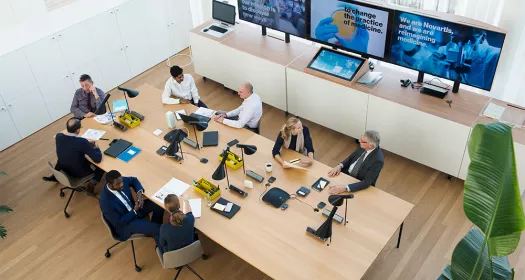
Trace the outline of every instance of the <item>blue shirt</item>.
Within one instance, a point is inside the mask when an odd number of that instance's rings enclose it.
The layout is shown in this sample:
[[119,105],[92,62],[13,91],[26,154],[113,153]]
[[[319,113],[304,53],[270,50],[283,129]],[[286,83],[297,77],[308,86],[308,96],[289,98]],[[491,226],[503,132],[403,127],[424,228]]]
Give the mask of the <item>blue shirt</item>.
[[195,219],[192,212],[187,213],[182,225],[180,226],[174,226],[170,223],[162,225],[160,229],[160,235],[159,239],[160,243],[160,247],[159,248],[162,254],[166,252],[171,251],[177,250],[187,246],[191,244],[195,241],[194,236],[194,231]]

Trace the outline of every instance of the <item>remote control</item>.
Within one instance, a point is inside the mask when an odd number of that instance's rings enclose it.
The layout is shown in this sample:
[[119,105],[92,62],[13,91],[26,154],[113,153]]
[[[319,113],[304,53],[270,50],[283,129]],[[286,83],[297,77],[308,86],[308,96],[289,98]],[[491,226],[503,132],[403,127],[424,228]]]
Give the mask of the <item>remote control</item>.
[[130,113],[138,118],[142,121],[146,118],[145,117],[139,113],[134,111],[131,111]]
[[194,141],[186,137],[183,140],[183,142],[196,149],[197,147],[198,149],[198,143],[197,143]]
[[236,187],[232,185],[229,186],[230,191],[232,191],[238,194],[243,197],[245,197],[249,194],[248,193],[243,191]]
[[250,170],[247,170],[246,173],[246,175],[252,178],[260,183],[264,181],[264,177],[263,177],[260,175]]

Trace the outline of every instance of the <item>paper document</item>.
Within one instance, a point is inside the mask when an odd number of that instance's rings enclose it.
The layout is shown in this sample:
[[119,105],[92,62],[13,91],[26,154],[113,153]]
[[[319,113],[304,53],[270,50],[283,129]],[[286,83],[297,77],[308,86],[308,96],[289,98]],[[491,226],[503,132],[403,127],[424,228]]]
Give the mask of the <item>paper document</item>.
[[309,169],[293,164],[290,163],[285,161],[285,165],[290,167],[293,168],[303,170],[307,170]]
[[83,138],[95,140],[100,140],[100,139],[105,133],[105,131],[92,129],[88,129],[81,137]]
[[205,108],[200,107],[196,112],[195,110],[195,114],[196,114],[211,118],[213,115],[215,111]]
[[127,109],[128,109],[126,100],[118,100],[113,102],[113,112],[121,112],[126,110]]
[[104,124],[106,124],[111,123],[113,120],[114,115],[113,115],[109,112],[106,113],[102,115],[98,115],[93,118],[99,123]]
[[161,189],[154,194],[153,198],[159,202],[164,204],[164,198],[169,194],[174,194],[178,196],[182,195],[190,186],[190,185],[183,182],[175,178],[172,178],[169,182],[164,185]]
[[181,120],[181,118],[179,114],[187,115],[186,111],[183,109],[184,110],[180,110],[175,112],[176,116],[177,121],[178,120]]
[[483,113],[483,115],[491,118],[499,120],[504,112],[506,108],[495,104],[491,102],[488,105]]
[[190,205],[190,207],[194,217],[196,218],[201,217],[201,204],[202,200],[201,198],[197,198],[195,199],[189,199],[188,201]]

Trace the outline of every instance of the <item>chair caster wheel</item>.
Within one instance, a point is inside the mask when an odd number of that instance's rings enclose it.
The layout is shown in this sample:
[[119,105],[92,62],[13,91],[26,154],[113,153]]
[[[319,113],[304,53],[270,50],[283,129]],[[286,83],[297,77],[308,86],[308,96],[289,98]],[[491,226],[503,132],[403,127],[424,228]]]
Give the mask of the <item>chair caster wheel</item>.
[[203,260],[207,260],[208,258],[208,256],[204,254],[202,254],[201,259]]
[[111,253],[108,251],[106,251],[105,256],[106,258],[110,258],[111,257]]
[[64,214],[66,218],[70,218],[70,215],[69,214],[65,212]]
[[142,267],[136,266],[135,265],[135,269],[137,272],[141,272],[142,269],[140,268]]
[[60,191],[60,197],[64,197],[65,195],[63,191]]

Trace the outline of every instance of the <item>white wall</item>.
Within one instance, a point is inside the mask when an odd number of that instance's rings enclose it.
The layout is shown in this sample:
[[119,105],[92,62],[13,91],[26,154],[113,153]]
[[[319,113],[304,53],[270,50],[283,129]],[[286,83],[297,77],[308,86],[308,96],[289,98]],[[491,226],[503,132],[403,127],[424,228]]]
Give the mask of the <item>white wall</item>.
[[49,12],[47,10],[44,0],[0,0],[0,36],[1,40],[0,49],[0,56],[21,48],[73,25],[88,19],[130,0],[76,0],[69,4]]

